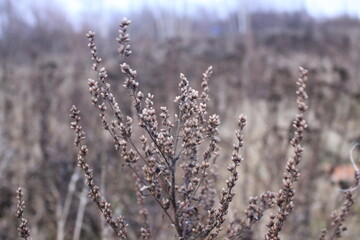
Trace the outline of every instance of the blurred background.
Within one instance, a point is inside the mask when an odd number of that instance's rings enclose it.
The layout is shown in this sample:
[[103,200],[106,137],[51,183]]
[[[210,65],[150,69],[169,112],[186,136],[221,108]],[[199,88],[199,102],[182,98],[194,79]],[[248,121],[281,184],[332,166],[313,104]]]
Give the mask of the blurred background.
[[[211,0],[159,0],[155,1],[135,0],[0,0],[0,240],[18,239],[15,194],[18,185],[24,188],[27,205],[26,215],[30,221],[33,239],[73,239],[113,239],[94,205],[88,202],[82,176],[76,170],[76,150],[73,144],[74,135],[70,129],[68,113],[73,103],[81,110],[90,150],[88,159],[94,167],[96,180],[113,206],[115,213],[123,212],[130,224],[129,239],[138,239],[137,208],[131,207],[135,198],[133,178],[127,174],[109,136],[102,129],[97,111],[91,105],[86,79],[97,77],[91,69],[91,59],[85,35],[90,29],[98,34],[96,40],[99,55],[108,71],[109,80],[123,111],[131,115],[130,98],[122,86],[124,80],[118,65],[124,61],[116,51],[118,25],[124,16],[132,20],[130,31],[133,54],[127,61],[137,72],[142,91],[154,93],[156,106],[168,105],[172,110],[180,72],[185,74],[193,87],[200,87],[202,74],[210,64],[215,68],[210,84],[211,103],[209,112],[221,114],[221,153],[219,190],[223,187],[234,138],[237,116],[242,113],[248,116],[248,125],[245,132],[244,162],[242,166],[236,196],[228,219],[243,214],[249,198],[267,190],[278,191],[285,163],[290,153],[289,140],[292,136],[291,122],[296,112],[295,92],[298,67],[302,66],[310,70],[308,88],[310,107],[307,117],[309,125],[305,141],[305,156],[301,164],[302,178],[298,183],[296,209],[288,221],[282,234],[283,239],[315,239],[329,222],[332,210],[341,206],[342,195],[338,188],[351,184],[353,173],[349,165],[349,152],[352,145],[360,140],[360,2],[356,0],[291,0]],[[359,225],[360,201],[356,201],[346,225],[348,229],[342,239],[358,239],[360,232]],[[156,206],[150,214],[154,214],[153,231],[157,239],[172,239],[166,224],[159,224],[163,219]],[[262,239],[268,218],[264,222],[255,227],[254,232],[248,239]],[[360,160],[359,151],[354,151],[354,158]]]

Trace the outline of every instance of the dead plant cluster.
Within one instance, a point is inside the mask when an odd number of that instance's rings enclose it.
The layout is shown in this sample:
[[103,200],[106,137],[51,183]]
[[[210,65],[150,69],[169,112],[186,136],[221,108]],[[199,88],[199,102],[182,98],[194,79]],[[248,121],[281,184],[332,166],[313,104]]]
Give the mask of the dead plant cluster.
[[[253,226],[260,221],[267,221],[267,231],[262,239],[269,240],[279,240],[282,229],[295,207],[296,183],[301,176],[300,171],[303,152],[303,139],[308,126],[304,115],[308,109],[306,88],[308,71],[300,67],[296,93],[298,111],[293,122],[293,136],[290,142],[293,150],[292,156],[287,161],[283,174],[281,187],[277,192],[266,191],[259,195],[249,198],[249,203],[242,216],[228,220],[227,216],[235,195],[240,193],[236,187],[241,165],[245,160],[241,154],[243,148],[246,143],[243,131],[247,122],[246,116],[240,114],[235,131],[233,149],[227,168],[228,176],[225,182],[221,182],[218,175],[220,148],[219,130],[221,122],[218,114],[209,114],[208,105],[209,99],[209,83],[213,70],[210,66],[203,74],[200,90],[193,89],[184,74],[180,74],[180,81],[178,85],[178,95],[174,99],[174,114],[165,105],[157,109],[154,103],[156,97],[150,93],[146,94],[142,92],[137,77],[137,72],[126,62],[120,64],[120,69],[125,79],[123,86],[127,89],[132,100],[133,116],[128,116],[122,111],[108,80],[108,74],[97,51],[94,32],[87,33],[93,63],[92,68],[97,74],[97,79],[89,79],[88,84],[92,104],[98,111],[102,127],[111,136],[115,148],[119,155],[119,160],[132,176],[136,195],[139,220],[136,224],[138,228],[135,235],[137,239],[158,239],[153,230],[153,217],[148,208],[158,208],[158,215],[163,215],[163,224],[168,225],[174,239],[249,239]],[[82,126],[82,115],[74,105],[69,112],[72,120],[71,127],[75,133],[74,145],[78,148],[77,165],[83,172],[88,190],[88,196],[100,210],[105,220],[119,239],[131,238],[128,234],[129,223],[126,215],[114,213],[112,206],[95,180],[93,168],[86,159],[90,150],[86,143],[86,134]],[[332,215],[331,225],[322,231],[319,239],[333,239],[341,237],[341,233],[345,230],[344,223],[353,203],[352,189],[344,192],[345,201],[340,213]],[[118,52],[124,59],[132,55],[128,30],[131,21],[124,18],[119,26]],[[20,219],[19,236],[25,239],[30,239],[30,229],[23,215],[25,206],[22,189],[18,189],[17,217]],[[356,187],[359,183],[360,173],[356,171]],[[269,217],[264,217],[267,210],[272,211]],[[216,191],[218,185],[223,185],[221,192]]]

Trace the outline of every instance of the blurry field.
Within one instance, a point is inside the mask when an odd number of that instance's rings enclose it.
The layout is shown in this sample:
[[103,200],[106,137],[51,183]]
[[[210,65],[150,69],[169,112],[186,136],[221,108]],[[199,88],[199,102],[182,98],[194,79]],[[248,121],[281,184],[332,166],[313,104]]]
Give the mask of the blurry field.
[[[289,151],[290,128],[296,108],[295,95],[295,83],[299,65],[309,69],[309,96],[310,108],[307,116],[309,128],[306,134],[304,160],[301,164],[302,178],[297,184],[297,198],[296,207],[282,233],[283,239],[316,239],[329,221],[331,212],[340,206],[342,200],[338,185],[331,183],[331,176],[326,173],[327,167],[349,163],[349,151],[354,142],[360,142],[360,20],[351,18],[313,19],[304,12],[288,13],[254,13],[247,16],[246,31],[240,31],[235,13],[224,20],[214,20],[205,12],[201,18],[159,17],[146,10],[128,16],[133,22],[130,30],[134,52],[128,61],[137,71],[143,92],[154,92],[156,107],[167,105],[171,111],[174,107],[173,99],[177,93],[180,72],[185,74],[193,86],[200,87],[201,75],[211,64],[215,70],[210,83],[210,113],[220,113],[222,147],[219,158],[221,178],[227,178],[226,166],[230,159],[234,127],[240,113],[248,116],[248,125],[245,131],[245,163],[241,166],[238,189],[229,218],[243,213],[249,197],[267,190],[276,191],[279,187]],[[99,54],[108,70],[110,81],[123,111],[131,115],[129,94],[123,88],[123,79],[119,67],[121,60],[116,51],[117,26],[123,16],[114,15],[114,20],[108,28],[96,29],[96,18],[84,18],[81,28],[76,31],[67,18],[55,9],[32,8],[35,21],[29,24],[13,1],[3,1],[1,5],[2,20],[0,30],[0,240],[17,239],[15,212],[16,205],[15,190],[21,185],[26,193],[27,211],[33,239],[59,239],[59,223],[70,179],[76,165],[73,135],[69,127],[68,111],[74,102],[81,108],[84,116],[83,123],[88,136],[89,160],[94,166],[96,179],[117,212],[122,211],[130,225],[130,239],[136,239],[135,231],[137,226],[131,226],[136,214],[130,206],[134,202],[133,179],[127,173],[108,135],[102,130],[97,112],[92,108],[86,79],[96,77],[91,70],[91,62],[85,34],[89,29],[100,33],[97,39]],[[106,239],[109,235],[96,208],[90,202],[86,208],[80,239]],[[71,204],[71,210],[66,220],[64,239],[73,239],[75,224],[83,189],[83,178],[76,183],[77,194]],[[359,239],[360,205],[355,193],[355,205],[346,224],[348,228],[342,239]],[[152,226],[160,239],[170,239],[167,228],[159,224]],[[261,239],[267,227],[261,224],[254,229],[254,239]],[[161,223],[162,217],[159,213],[153,222]],[[354,158],[360,160],[359,151],[354,151]]]

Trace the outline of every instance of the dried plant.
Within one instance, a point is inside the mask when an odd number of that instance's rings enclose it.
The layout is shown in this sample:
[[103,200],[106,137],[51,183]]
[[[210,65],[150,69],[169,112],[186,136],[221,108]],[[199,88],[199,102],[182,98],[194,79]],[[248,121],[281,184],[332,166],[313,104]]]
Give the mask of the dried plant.
[[297,95],[298,113],[293,123],[295,130],[294,136],[291,141],[291,144],[294,149],[294,156],[287,161],[286,167],[283,178],[283,185],[277,194],[276,199],[277,203],[276,203],[279,208],[276,215],[271,215],[270,221],[267,225],[269,229],[265,236],[264,240],[279,240],[279,234],[282,229],[284,223],[291,212],[293,211],[294,205],[293,201],[294,201],[295,194],[294,183],[299,179],[300,175],[299,169],[297,167],[301,160],[303,151],[302,143],[304,130],[307,128],[307,124],[304,118],[303,114],[308,108],[306,101],[308,97],[305,90],[306,86],[307,76],[308,71],[300,67],[300,75],[297,81],[298,89],[296,93]]
[[[340,214],[339,214],[335,211],[332,213],[331,218],[332,219],[331,224],[331,228],[333,228],[333,230],[328,239],[333,240],[341,237],[341,233],[345,231],[347,228],[343,225],[347,216],[349,215],[351,207],[354,204],[353,195],[351,191],[347,191],[343,194],[345,195],[345,200],[342,207],[341,208]],[[321,240],[325,240],[326,235],[328,231],[327,229],[323,229],[321,235],[319,239]]]
[[260,197],[250,197],[248,206],[245,211],[246,219],[241,219],[239,218],[232,221],[229,226],[227,233],[227,237],[230,239],[244,239],[250,234],[251,228],[254,224],[260,221],[265,211],[273,207],[275,203],[275,194],[271,192],[267,192],[260,195]]
[[329,227],[322,230],[320,235],[319,240],[325,240],[328,233],[330,233],[328,239],[331,240],[341,238],[341,233],[348,229],[344,224],[344,223],[350,212],[352,205],[354,204],[353,193],[360,185],[360,171],[355,162],[353,156],[353,152],[356,147],[360,145],[358,142],[350,149],[350,160],[355,172],[354,176],[355,182],[354,186],[350,187],[346,189],[340,189],[343,194],[345,199],[339,213],[335,209],[331,216],[331,223]]
[[[155,204],[167,220],[177,239],[248,239],[254,225],[262,220],[265,212],[277,206],[276,213],[271,214],[264,240],[279,240],[282,229],[289,216],[294,209],[295,185],[300,176],[299,166],[303,153],[303,139],[307,124],[304,115],[308,107],[306,87],[308,70],[300,68],[296,91],[298,112],[293,123],[294,135],[290,143],[294,151],[293,156],[286,162],[281,189],[276,193],[267,191],[250,198],[243,217],[237,217],[226,223],[228,213],[235,196],[240,164],[245,160],[240,153],[244,143],[243,131],[248,119],[243,115],[239,115],[237,127],[234,133],[236,139],[227,169],[228,176],[224,184],[218,180],[218,157],[220,153],[219,139],[220,116],[208,113],[209,91],[209,83],[213,70],[210,66],[203,74],[200,91],[193,89],[184,74],[180,74],[180,81],[178,85],[179,95],[174,98],[175,113],[171,113],[166,106],[156,107],[154,94],[144,94],[137,79],[137,71],[133,69],[125,62],[119,65],[125,80],[123,86],[127,89],[132,100],[133,116],[128,116],[122,111],[110,85],[106,68],[101,66],[102,60],[99,56],[95,42],[95,33],[90,31],[87,36],[92,59],[92,68],[97,75],[97,79],[89,79],[88,84],[92,103],[99,113],[102,128],[109,133],[123,164],[131,173],[138,206],[134,206],[139,215],[138,222],[132,226],[123,212],[119,217],[114,217],[112,206],[105,198],[104,190],[95,184],[94,170],[86,160],[89,150],[85,140],[86,136],[81,123],[80,111],[73,105],[69,113],[73,121],[70,126],[75,132],[74,144],[78,148],[77,161],[78,167],[83,171],[90,198],[100,210],[107,223],[119,239],[131,238],[129,228],[134,228],[138,239],[155,239],[154,224],[149,213]],[[346,200],[339,215],[333,214],[331,227],[335,228],[330,239],[339,238],[344,229],[343,224],[353,202],[352,191],[346,191]],[[121,21],[118,39],[118,52],[124,59],[132,55],[128,28],[131,22],[125,18]],[[19,231],[21,238],[30,239],[30,230],[27,226],[27,220],[23,218],[24,205],[21,189],[18,189],[18,210],[17,217],[21,220]],[[224,185],[220,194],[216,190],[219,185]],[[327,232],[325,229],[319,239],[324,239]],[[356,174],[357,186],[360,178],[358,174]]]
[[[155,96],[148,94],[146,98],[139,88],[139,84],[136,80],[137,73],[126,62],[120,65],[121,70],[125,77],[124,87],[130,90],[138,123],[143,130],[143,134],[137,140],[133,133],[133,119],[129,116],[123,116],[107,81],[107,72],[105,68],[99,68],[102,59],[98,55],[94,40],[96,34],[90,31],[87,35],[93,62],[93,69],[99,75],[97,80],[89,79],[89,89],[92,96],[92,102],[99,111],[103,128],[110,133],[114,141],[115,147],[119,152],[123,160],[133,173],[136,179],[138,203],[143,205],[144,196],[151,196],[167,216],[171,224],[175,227],[177,234],[181,239],[214,238],[222,228],[231,201],[234,195],[234,189],[238,175],[237,168],[243,159],[238,152],[243,145],[243,137],[242,132],[247,118],[241,115],[239,119],[239,128],[236,132],[237,141],[228,170],[231,175],[227,181],[219,202],[219,207],[215,207],[214,193],[211,189],[215,183],[215,172],[210,169],[211,163],[215,161],[218,149],[218,128],[220,124],[219,116],[215,115],[207,116],[208,88],[208,82],[212,73],[212,67],[208,68],[203,77],[201,93],[190,87],[189,82],[184,75],[180,73],[179,94],[174,100],[178,108],[172,122],[167,108],[162,106],[157,117],[153,100]],[[118,41],[120,45],[118,52],[125,57],[131,54],[130,45],[125,45],[129,40],[129,36],[126,32],[130,21],[125,18],[120,25]],[[85,135],[79,125],[80,118],[77,110],[73,106],[71,115],[76,120],[72,124],[72,128],[78,133],[74,143],[78,146]],[[92,172],[87,173],[89,167],[84,165],[83,158],[86,154],[87,150],[86,146],[81,146],[78,157],[79,165],[85,172],[90,189],[95,187],[89,184],[93,182]],[[146,209],[141,210],[145,224],[141,229],[141,237],[146,240],[151,234],[147,221]],[[107,107],[111,109],[114,119],[110,121],[107,116]],[[137,141],[141,143],[141,147],[136,145]],[[111,215],[105,217],[111,220]],[[100,193],[96,187],[96,194]]]
[[20,237],[25,239],[26,240],[30,240],[30,233],[31,231],[29,227],[27,226],[28,222],[28,221],[23,215],[25,207],[25,202],[23,199],[23,193],[21,188],[19,187],[17,191],[17,198],[18,202],[17,203],[17,209],[16,216],[20,221],[20,223],[18,228],[18,232]]
[[[141,135],[138,139],[133,133],[133,117],[123,115],[107,81],[107,70],[103,67],[98,67],[102,60],[98,55],[95,43],[95,33],[90,31],[87,35],[93,62],[93,70],[97,72],[98,80],[89,79],[89,90],[92,97],[92,103],[98,109],[103,128],[109,132],[114,141],[115,148],[131,171],[136,179],[136,184],[138,203],[143,206],[140,213],[143,217],[145,225],[140,230],[142,239],[147,239],[151,234],[151,229],[147,221],[147,212],[144,205],[145,196],[150,196],[162,210],[175,229],[179,239],[215,239],[223,228],[227,213],[234,196],[234,191],[238,177],[238,167],[243,160],[239,152],[243,144],[243,138],[242,131],[246,123],[246,116],[239,116],[238,129],[235,133],[237,139],[228,169],[230,175],[222,191],[218,204],[216,195],[213,191],[216,181],[216,175],[214,167],[218,153],[218,130],[220,123],[219,116],[215,115],[208,116],[207,105],[209,98],[208,82],[213,71],[210,66],[203,75],[202,89],[200,93],[191,87],[186,77],[180,73],[179,94],[174,101],[177,106],[177,113],[171,118],[168,109],[160,106],[160,114],[155,110],[154,101],[154,95],[150,94],[146,96],[139,90],[139,84],[136,79],[138,73],[126,63],[121,63],[120,68],[125,77],[124,87],[128,89],[133,99],[133,104],[138,124],[142,130],[136,129],[136,133]],[[299,177],[298,165],[303,151],[301,143],[306,125],[303,114],[307,108],[306,102],[307,96],[305,91],[307,76],[307,71],[301,68],[298,83],[297,99],[299,112],[294,123],[295,135],[291,143],[295,150],[295,156],[288,161],[284,178],[284,186],[276,196],[277,203],[280,208],[277,216],[272,217],[266,239],[276,239],[287,216],[293,208],[294,191],[293,184]],[[275,196],[272,192],[262,194],[259,198],[251,198],[246,213],[246,220],[239,220],[239,226],[233,221],[228,230],[229,239],[239,237],[251,228],[262,216],[264,211],[274,206]],[[86,146],[82,145],[78,156],[79,166],[84,169],[91,196],[96,203],[99,192],[98,187],[94,186],[92,172],[83,160],[88,150]],[[130,40],[127,31],[130,21],[125,18],[120,25],[119,36],[117,40],[120,45],[118,51],[122,56],[127,57],[131,55],[130,45],[126,45]],[[76,121],[72,123],[72,127],[77,133],[75,145],[79,146],[84,134],[79,125],[79,112],[73,106],[71,115]],[[118,235],[118,229],[111,217],[110,205],[106,201],[102,204],[98,204],[108,222]],[[108,116],[114,116],[111,121]],[[276,218],[278,223],[273,223]],[[140,142],[141,147],[136,145]]]
[[126,224],[123,217],[119,216],[116,220],[114,220],[111,208],[111,204],[104,199],[101,194],[98,186],[94,182],[93,175],[93,171],[90,167],[88,163],[85,162],[85,158],[88,152],[88,148],[86,144],[82,144],[85,139],[85,134],[80,124],[79,123],[81,119],[79,115],[80,111],[79,112],[74,105],[71,109],[71,116],[75,121],[71,123],[71,127],[76,133],[74,143],[79,149],[77,157],[78,165],[84,172],[86,179],[86,184],[89,188],[89,196],[94,203],[98,206],[107,222],[115,232],[120,239],[126,239],[126,235],[127,233],[126,228]]

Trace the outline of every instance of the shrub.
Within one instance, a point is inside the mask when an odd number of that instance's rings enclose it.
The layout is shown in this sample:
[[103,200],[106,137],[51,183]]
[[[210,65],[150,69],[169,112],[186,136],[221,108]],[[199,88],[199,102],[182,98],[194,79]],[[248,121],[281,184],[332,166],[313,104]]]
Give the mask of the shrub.
[[[184,75],[180,73],[179,94],[174,100],[176,113],[171,113],[166,106],[156,110],[154,102],[155,95],[149,94],[145,95],[140,89],[137,73],[125,62],[120,65],[121,72],[125,77],[124,86],[129,92],[133,102],[134,118],[125,115],[121,110],[109,83],[106,69],[100,66],[102,61],[97,52],[94,31],[87,34],[93,63],[92,68],[98,75],[98,79],[89,79],[88,83],[92,103],[99,113],[102,126],[110,135],[125,167],[129,169],[134,179],[140,219],[137,235],[140,239],[157,239],[153,233],[148,208],[155,204],[164,215],[168,224],[173,227],[174,235],[179,239],[245,239],[249,236],[252,226],[260,221],[267,221],[263,218],[265,210],[274,209],[267,224],[266,240],[278,240],[283,227],[294,208],[295,190],[295,183],[300,177],[299,165],[304,151],[302,143],[307,124],[303,115],[308,109],[306,87],[308,70],[300,67],[296,93],[298,111],[293,122],[294,135],[290,142],[293,149],[293,156],[287,160],[282,180],[282,187],[276,192],[265,192],[250,199],[243,218],[236,218],[226,223],[226,217],[235,194],[239,168],[244,159],[241,155],[241,150],[244,144],[243,130],[247,121],[244,115],[239,115],[237,129],[233,131],[236,139],[228,168],[228,179],[224,182],[220,197],[215,190],[219,181],[217,170],[217,158],[220,153],[219,136],[220,119],[217,114],[208,115],[209,89],[208,84],[213,71],[211,66],[204,72],[200,91],[195,90]],[[98,207],[107,222],[119,239],[126,239],[128,235],[127,217],[122,215],[115,217],[111,205],[104,197],[99,186],[95,184],[93,168],[85,161],[89,150],[85,142],[86,135],[81,125],[80,111],[73,105],[70,116],[74,119],[70,126],[76,133],[74,144],[78,147],[77,162],[85,176],[90,198]],[[353,202],[352,190],[344,191],[346,199],[339,215],[333,214],[331,227],[333,230],[329,239],[339,238],[344,229],[343,224]],[[131,55],[130,38],[127,32],[130,21],[124,18],[120,25],[118,41],[119,45],[118,51],[125,59]],[[26,220],[23,216],[24,205],[21,188],[18,192],[19,203],[17,215],[21,222],[19,229],[20,236],[26,239],[31,235]],[[356,187],[359,183],[360,173],[356,171]],[[320,239],[324,239],[328,230],[323,230]]]

